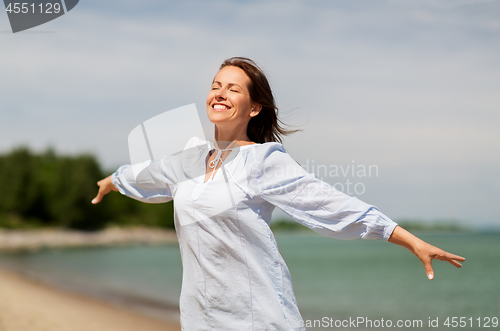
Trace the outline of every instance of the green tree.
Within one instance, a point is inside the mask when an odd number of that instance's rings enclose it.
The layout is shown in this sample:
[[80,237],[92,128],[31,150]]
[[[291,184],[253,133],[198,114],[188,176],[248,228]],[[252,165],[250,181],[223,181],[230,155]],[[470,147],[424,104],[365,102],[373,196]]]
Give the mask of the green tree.
[[[104,177],[102,169],[93,155],[59,156],[51,149],[41,154],[34,154],[26,148],[18,148],[7,154],[0,156],[0,227],[3,219],[16,220],[16,227],[35,226],[53,226],[86,230],[98,230],[109,224],[132,225],[140,225],[173,228],[173,203],[161,204],[145,204],[120,195],[116,193],[108,195],[102,203],[95,205],[90,203],[97,191],[97,181]],[[12,224],[4,221],[3,225],[13,226]]]
[[36,175],[36,171],[39,165],[38,159],[25,148],[18,148],[8,155],[0,157],[0,181],[1,185],[0,194],[0,210],[15,217],[26,218],[45,216],[44,203],[44,199],[41,185]]

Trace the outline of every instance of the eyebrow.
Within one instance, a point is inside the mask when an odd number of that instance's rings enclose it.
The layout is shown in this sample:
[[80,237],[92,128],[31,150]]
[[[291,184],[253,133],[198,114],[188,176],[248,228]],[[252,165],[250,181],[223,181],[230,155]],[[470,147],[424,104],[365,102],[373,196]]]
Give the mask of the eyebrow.
[[[228,86],[231,87],[236,86],[240,88],[242,87],[238,84],[233,83],[229,83]],[[214,80],[212,84],[212,85],[216,83],[222,86],[222,83],[218,81],[216,81]]]

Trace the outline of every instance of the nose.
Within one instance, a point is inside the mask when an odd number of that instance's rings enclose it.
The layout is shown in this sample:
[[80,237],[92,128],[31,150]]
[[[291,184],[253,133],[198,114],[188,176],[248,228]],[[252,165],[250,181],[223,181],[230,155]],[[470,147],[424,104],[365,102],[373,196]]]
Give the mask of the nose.
[[225,89],[219,88],[221,89],[216,90],[215,97],[218,100],[225,100],[226,98],[226,94]]

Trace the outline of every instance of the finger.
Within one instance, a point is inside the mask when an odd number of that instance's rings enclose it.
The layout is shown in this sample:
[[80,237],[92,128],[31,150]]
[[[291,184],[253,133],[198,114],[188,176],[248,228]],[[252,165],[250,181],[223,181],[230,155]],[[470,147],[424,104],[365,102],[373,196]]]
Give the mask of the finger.
[[103,194],[102,195],[101,191],[100,189],[96,197],[91,201],[93,203],[91,204],[96,204],[98,203],[102,200]]
[[448,262],[458,268],[461,268],[462,266],[462,264],[455,260],[449,260]]
[[432,280],[434,278],[434,274],[433,269],[431,264],[431,260],[427,260],[429,261],[423,261],[426,273],[427,276],[429,280]]
[[450,256],[448,256],[447,261],[451,264],[458,268],[462,267],[462,264],[458,261],[465,261],[465,258],[458,256],[450,254]]
[[443,252],[442,254],[437,256],[436,258],[440,258],[439,259],[444,261],[445,260],[452,260],[452,259],[457,261],[461,261],[461,262],[465,261],[465,258],[457,255],[452,254],[447,252]]
[[451,254],[451,258],[454,260],[463,262],[464,260],[465,262],[465,258],[460,256]]
[[463,262],[466,259],[460,256],[445,252],[444,253],[442,256],[435,257],[442,261],[446,261],[458,268],[462,267],[462,265],[459,261]]
[[101,187],[102,181],[99,181],[97,184],[100,188],[96,197],[91,201],[93,203],[91,204],[96,204],[100,202],[105,194],[103,188]]

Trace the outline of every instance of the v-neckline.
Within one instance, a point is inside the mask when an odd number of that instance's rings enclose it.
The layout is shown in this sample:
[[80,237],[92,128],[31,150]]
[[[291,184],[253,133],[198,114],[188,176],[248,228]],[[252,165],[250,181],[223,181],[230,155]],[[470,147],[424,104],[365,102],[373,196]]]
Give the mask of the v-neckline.
[[[226,165],[226,160],[230,157],[234,150],[239,150],[234,157],[227,162],[231,162],[240,154],[241,150],[245,149],[250,146],[258,145],[257,143],[244,145],[240,146],[230,149],[222,149],[216,148],[212,142],[208,142],[209,150],[208,154],[205,158],[205,172],[203,176],[203,180],[202,184],[205,185],[210,182],[214,181],[219,174],[219,170]],[[230,150],[230,153],[224,157],[220,159],[220,167],[217,163],[210,175],[207,171],[209,167],[210,162],[215,161],[209,158],[213,155],[209,152],[216,152],[220,153],[223,151],[227,151]],[[223,171],[226,169],[224,167]],[[215,174],[212,173],[215,172]]]
[[[214,181],[218,175],[220,169],[225,166],[225,160],[231,155],[232,151],[232,149],[229,154],[224,157],[223,158],[222,154],[220,158],[216,155],[213,160],[210,160],[213,154],[217,153],[221,153],[226,150],[222,149],[212,148],[209,152],[209,154],[205,159],[205,171],[203,184],[205,185],[210,182]],[[216,161],[216,160],[220,160],[219,161],[215,163],[212,172],[209,173],[207,172],[210,167],[210,163]],[[214,151],[211,155],[210,152]],[[220,161],[220,165],[219,167],[219,163]]]

